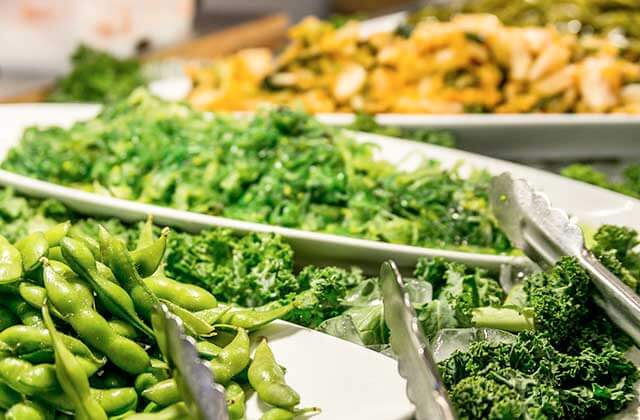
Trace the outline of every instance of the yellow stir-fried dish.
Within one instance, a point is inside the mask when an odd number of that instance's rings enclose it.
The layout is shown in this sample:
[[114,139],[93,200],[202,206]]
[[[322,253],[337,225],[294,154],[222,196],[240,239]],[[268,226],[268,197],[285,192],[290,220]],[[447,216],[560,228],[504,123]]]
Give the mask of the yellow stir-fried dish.
[[618,47],[607,39],[563,33],[552,27],[506,27],[494,15],[458,15],[448,22],[432,21],[421,22],[409,33],[400,31],[377,33],[364,37],[358,22],[351,22],[339,28],[315,18],[307,18],[290,30],[290,44],[277,56],[265,49],[248,49],[216,61],[209,66],[188,68],[194,87],[188,98],[197,108],[211,110],[252,110],[265,104],[299,106],[311,112],[438,113],[451,114],[467,112],[512,113],[544,112],[555,113],[640,113],[640,64],[621,58]]

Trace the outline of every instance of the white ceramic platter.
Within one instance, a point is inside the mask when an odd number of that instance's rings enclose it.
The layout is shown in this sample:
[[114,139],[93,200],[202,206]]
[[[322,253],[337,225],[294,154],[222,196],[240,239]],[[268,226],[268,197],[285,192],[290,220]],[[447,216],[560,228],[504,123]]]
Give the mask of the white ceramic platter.
[[[255,336],[266,336],[278,362],[287,368],[286,381],[301,394],[301,407],[319,407],[322,411],[315,419],[334,419],[347,418],[357,420],[381,419],[398,420],[411,418],[414,409],[405,396],[405,381],[398,374],[395,360],[381,354],[343,340],[282,321],[277,321],[256,332]],[[55,124],[67,126],[76,120],[93,116],[98,110],[98,106],[43,106],[0,107],[0,146],[2,156],[20,135],[25,124]],[[247,419],[258,419],[267,408],[253,393],[247,401]],[[77,205],[90,214],[97,204],[83,207],[81,198]],[[104,205],[109,205],[108,201],[103,201]]]
[[[261,333],[270,337],[276,356],[288,369],[287,378],[302,396],[302,406],[322,406],[321,418],[380,419],[398,419],[410,417],[412,410],[404,394],[404,383],[396,373],[394,360],[344,341],[282,322],[276,322]],[[141,219],[151,212],[158,223],[178,226],[185,229],[197,230],[210,226],[222,226],[242,230],[274,231],[284,235],[296,249],[296,255],[304,255],[311,261],[336,261],[368,264],[373,270],[383,259],[394,258],[410,268],[425,250],[417,247],[402,246],[250,223],[109,198],[31,179],[0,170],[0,184],[12,186],[25,193],[40,196],[57,197],[83,213],[114,216],[129,220]],[[474,168],[484,168],[495,174],[507,171],[527,179],[537,187],[545,190],[555,205],[565,208],[582,222],[591,224],[614,223],[640,228],[640,201],[538,170],[465,152],[368,134],[352,133],[357,140],[375,143],[379,146],[377,158],[388,160],[405,169],[409,169],[425,158],[438,159],[447,167],[463,162],[461,170],[464,175]],[[17,143],[24,128],[31,125],[69,125],[76,121],[92,117],[99,109],[98,105],[0,105],[0,160]],[[249,416],[254,419],[261,409],[254,397],[249,403]],[[485,260],[495,264],[495,257],[487,256]],[[452,257],[459,257],[461,253],[452,252]]]
[[[298,261],[304,263],[316,260],[334,264],[355,264],[375,273],[384,259],[394,258],[400,267],[411,270],[420,256],[438,255],[455,260],[496,268],[503,262],[526,266],[526,259],[517,257],[486,256],[453,251],[431,250],[417,247],[391,244],[229,219],[117,199],[80,191],[0,170],[0,184],[13,186],[18,190],[31,195],[56,197],[83,213],[118,217],[127,220],[139,220],[153,213],[157,222],[193,231],[212,226],[226,227],[241,231],[275,232],[285,236],[295,249]],[[534,186],[547,192],[554,205],[564,208],[581,222],[595,226],[605,223],[616,223],[640,229],[640,201],[615,193],[532,168],[457,150],[422,144],[414,142],[362,133],[352,133],[358,141],[370,142],[379,146],[376,158],[388,160],[403,169],[411,169],[423,159],[436,159],[442,161],[444,167],[450,167],[464,161],[460,167],[463,175],[475,168],[482,168],[496,174],[508,171],[531,182]],[[21,105],[0,105],[0,161],[8,150],[19,141],[23,128],[32,125],[56,125],[67,126],[76,121],[93,117],[99,110],[99,106],[89,105],[25,104]]]

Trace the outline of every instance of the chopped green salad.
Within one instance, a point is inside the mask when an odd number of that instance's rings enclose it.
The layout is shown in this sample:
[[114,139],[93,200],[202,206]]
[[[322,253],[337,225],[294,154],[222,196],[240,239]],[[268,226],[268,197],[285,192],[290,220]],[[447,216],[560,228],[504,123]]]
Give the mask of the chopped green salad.
[[508,253],[513,249],[506,237],[497,227],[487,203],[488,172],[478,171],[463,179],[455,169],[444,169],[438,161],[426,159],[416,170],[402,171],[385,161],[373,158],[376,146],[357,142],[342,131],[322,124],[306,113],[285,109],[266,111],[246,120],[197,112],[184,103],[166,103],[140,89],[125,100],[106,106],[96,118],[74,124],[70,129],[33,127],[26,130],[19,145],[11,150],[2,166],[6,170],[110,196],[238,219],[403,244]]

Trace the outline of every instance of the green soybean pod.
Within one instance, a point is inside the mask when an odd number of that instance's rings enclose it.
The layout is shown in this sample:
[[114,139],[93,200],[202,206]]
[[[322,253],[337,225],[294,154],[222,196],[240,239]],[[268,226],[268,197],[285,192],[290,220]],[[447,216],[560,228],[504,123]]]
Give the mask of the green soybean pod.
[[23,299],[20,296],[8,294],[0,294],[0,299],[3,303],[14,315],[18,317],[23,324],[29,326],[37,326],[42,325],[42,319],[38,311]]
[[260,399],[267,403],[281,408],[290,409],[298,404],[300,400],[298,393],[285,383],[284,370],[278,365],[272,352],[267,343],[266,339],[263,339],[256,348],[253,361],[249,367],[248,374],[249,382],[256,391]]
[[69,238],[64,238],[61,243],[63,256],[70,266],[73,271],[79,274],[82,279],[91,284],[99,299],[106,309],[119,318],[129,322],[140,331],[149,337],[154,337],[153,332],[138,316],[134,307],[134,303],[126,290],[116,283],[109,280],[98,274],[98,269],[95,258],[86,246],[81,242],[77,240]]
[[[150,364],[149,356],[143,348],[131,340],[115,333],[106,320],[95,309],[93,297],[90,289],[82,283],[68,281],[51,268],[50,264],[44,263],[43,276],[48,298],[54,306],[82,339],[90,345],[105,354],[116,366],[129,373],[136,374],[144,372]],[[63,248],[66,242],[69,238],[64,238]]]
[[23,270],[25,272],[29,272],[37,268],[40,264],[42,258],[47,256],[49,247],[49,243],[42,232],[35,232],[17,241],[15,246],[21,254]]
[[6,383],[20,393],[31,396],[43,393],[60,391],[59,385],[56,376],[54,364],[39,364],[35,365],[27,361],[12,357],[7,357],[0,360],[0,378]]
[[292,420],[300,416],[305,416],[305,418],[320,413],[321,411],[319,408],[315,407],[301,409],[289,410],[277,407],[274,407],[265,412],[261,417],[260,420]]
[[48,243],[50,247],[54,247],[59,246],[60,242],[67,234],[71,226],[71,221],[65,221],[67,222],[60,223],[54,226],[48,230],[44,232],[44,236]]
[[53,418],[53,416],[50,409],[41,404],[34,401],[25,401],[14,405],[7,410],[5,414],[5,419],[10,420],[48,420]]
[[[45,328],[38,326],[15,325],[0,332],[0,353],[3,357],[14,356],[33,363],[44,363],[53,362],[53,349],[50,334]],[[81,341],[76,338],[61,333],[59,334],[65,345],[72,353],[78,357],[84,369],[89,376],[101,368],[105,364],[106,359],[95,356],[91,350]]]
[[128,323],[119,319],[114,319],[109,321],[109,324],[114,331],[118,334],[122,336],[130,339],[135,340],[140,337],[136,329]]
[[22,258],[20,252],[12,245],[8,241],[5,237],[0,235],[0,284],[8,284],[16,282],[21,278],[23,273]]
[[157,297],[171,302],[189,311],[198,311],[205,310],[217,307],[217,299],[210,293],[201,287],[186,283],[179,282],[165,276],[164,272],[161,270],[151,276],[143,279],[144,282]]
[[178,402],[167,407],[159,411],[146,413],[138,413],[130,416],[125,419],[129,420],[183,420],[189,418],[189,413],[186,406],[183,402]]
[[4,330],[10,327],[19,323],[19,319],[15,316],[13,312],[3,306],[0,306],[0,331]]
[[[248,365],[250,358],[250,343],[248,335],[246,331],[242,329],[238,329],[234,338],[227,346],[225,346],[215,359],[207,362],[214,375],[216,382],[224,384],[228,382]],[[174,403],[180,400],[180,395],[175,382],[173,379],[167,379],[156,384],[145,390],[142,394],[142,396],[162,406],[166,406]]]
[[158,268],[162,262],[166,250],[169,227],[164,227],[159,238],[146,247],[138,248],[130,253],[132,259],[138,272],[141,277],[147,277],[153,274]]
[[293,310],[293,304],[289,303],[290,304],[278,306],[268,305],[268,308],[253,308],[231,307],[219,317],[216,323],[227,324],[246,329],[251,331],[261,327],[275,320],[283,317]]
[[123,288],[131,297],[137,311],[146,320],[150,320],[152,307],[158,303],[158,299],[144,283],[139,275],[134,263],[124,243],[119,239],[111,235],[102,227],[100,227],[99,235],[105,262],[112,271],[119,283]]
[[154,241],[153,226],[153,216],[149,213],[145,222],[140,230],[139,236],[136,245],[136,250],[142,249],[147,247],[151,245]]
[[0,408],[5,410],[18,403],[22,401],[22,397],[19,392],[14,390],[6,384],[0,381]]
[[227,407],[229,415],[230,420],[239,420],[244,418],[246,409],[245,402],[245,393],[241,386],[234,381],[228,383],[225,389]]

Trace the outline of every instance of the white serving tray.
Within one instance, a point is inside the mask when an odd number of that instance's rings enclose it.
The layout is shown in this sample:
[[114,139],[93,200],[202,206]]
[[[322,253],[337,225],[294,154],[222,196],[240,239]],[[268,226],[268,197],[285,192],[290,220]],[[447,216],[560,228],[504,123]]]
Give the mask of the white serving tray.
[[[273,232],[283,235],[294,247],[299,262],[322,261],[328,264],[357,265],[372,273],[376,273],[382,261],[392,257],[405,272],[412,270],[419,257],[437,255],[454,260],[472,263],[494,269],[505,263],[526,267],[527,258],[471,254],[457,251],[435,250],[411,246],[393,244],[235,220],[113,198],[61,186],[0,170],[0,184],[14,187],[16,190],[32,195],[57,198],[83,213],[117,217],[130,221],[142,219],[152,213],[158,223],[193,231],[212,226],[225,227],[241,231]],[[389,161],[404,169],[410,169],[426,158],[440,160],[446,168],[464,161],[460,168],[463,175],[475,168],[484,168],[495,175],[510,170],[515,176],[525,178],[536,187],[545,190],[555,205],[565,209],[581,222],[596,226],[605,223],[620,224],[640,229],[640,201],[596,187],[532,168],[457,150],[364,133],[352,133],[358,141],[374,143],[379,147],[375,157]],[[55,125],[68,126],[76,121],[92,117],[100,110],[97,105],[21,104],[17,105],[0,105],[0,159],[4,159],[8,150],[19,141],[23,128],[32,125]]]
[[[302,406],[320,406],[324,412],[317,418],[384,419],[402,419],[411,417],[412,409],[404,393],[404,383],[397,373],[395,361],[372,351],[327,335],[279,321],[262,330],[261,334],[269,337],[276,356],[288,370],[287,379],[302,395]],[[171,225],[194,231],[211,226],[222,226],[244,231],[251,230],[280,233],[290,241],[296,250],[296,256],[303,255],[311,262],[344,262],[360,263],[375,271],[383,259],[394,258],[410,270],[418,257],[430,253],[422,248],[396,245],[233,220],[110,198],[36,180],[0,170],[0,184],[10,186],[26,194],[58,198],[83,213],[118,217],[128,220],[142,219],[151,212],[158,223]],[[615,193],[538,170],[469,153],[397,139],[353,132],[356,139],[379,145],[377,157],[386,159],[407,170],[424,158],[439,159],[446,168],[462,161],[461,170],[464,175],[474,168],[484,168],[495,174],[508,171],[527,179],[534,185],[545,190],[554,204],[567,210],[581,221],[595,226],[604,223],[617,223],[640,229],[640,201]],[[26,104],[22,105],[0,105],[0,160],[18,142],[23,129],[31,125],[69,125],[76,121],[93,117],[99,110],[99,106],[89,105]],[[524,264],[524,258],[478,256],[478,263],[495,264],[500,261]],[[261,408],[254,395],[248,404],[248,418],[257,418]],[[443,256],[468,260],[469,254],[445,251]]]

